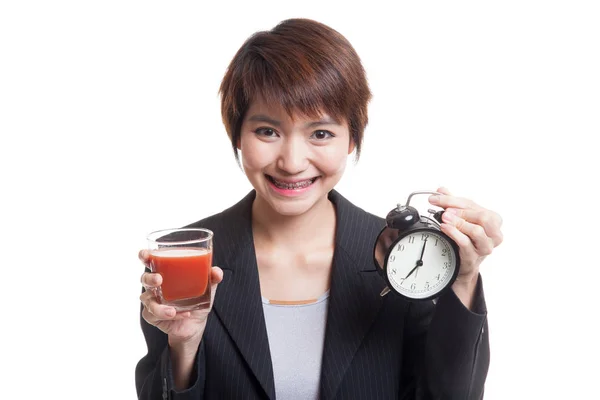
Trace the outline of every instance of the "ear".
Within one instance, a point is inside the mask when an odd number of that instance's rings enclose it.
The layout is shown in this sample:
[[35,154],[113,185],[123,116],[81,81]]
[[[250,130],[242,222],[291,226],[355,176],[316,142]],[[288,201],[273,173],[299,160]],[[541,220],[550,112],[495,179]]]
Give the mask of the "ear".
[[351,137],[350,139],[349,147],[348,152],[348,154],[350,154],[354,151],[355,147],[355,143],[353,139]]

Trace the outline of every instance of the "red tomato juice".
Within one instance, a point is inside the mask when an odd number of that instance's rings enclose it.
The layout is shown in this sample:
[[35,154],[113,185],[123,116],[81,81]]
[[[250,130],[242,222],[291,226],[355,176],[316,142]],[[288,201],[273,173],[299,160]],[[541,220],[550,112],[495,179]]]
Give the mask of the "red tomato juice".
[[151,261],[153,268],[153,272],[159,273],[162,277],[163,281],[161,287],[162,295],[165,301],[169,302],[186,299],[199,298],[208,293],[209,275],[212,264],[212,252],[205,249],[191,248],[164,248],[151,251]]

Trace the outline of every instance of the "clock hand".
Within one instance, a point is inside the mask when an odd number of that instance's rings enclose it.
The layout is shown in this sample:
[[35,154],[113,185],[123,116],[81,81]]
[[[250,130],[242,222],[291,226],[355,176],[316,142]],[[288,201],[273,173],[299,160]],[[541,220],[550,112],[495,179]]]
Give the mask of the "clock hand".
[[416,265],[408,274],[404,279],[405,280],[412,275],[415,270],[417,270],[417,268],[423,265],[423,261],[422,260],[427,242],[427,238],[426,238],[423,246],[420,258],[416,263]]
[[413,268],[403,280],[405,280],[410,277],[417,268],[423,265],[423,262],[420,260],[418,260],[415,267]]
[[427,242],[428,238],[426,238],[424,242],[424,243],[421,254],[419,261],[421,264],[422,266],[423,264],[423,262],[422,261],[425,250],[425,249]]
[[416,269],[420,266],[418,261],[417,264],[408,274],[403,280],[405,280],[411,276]]

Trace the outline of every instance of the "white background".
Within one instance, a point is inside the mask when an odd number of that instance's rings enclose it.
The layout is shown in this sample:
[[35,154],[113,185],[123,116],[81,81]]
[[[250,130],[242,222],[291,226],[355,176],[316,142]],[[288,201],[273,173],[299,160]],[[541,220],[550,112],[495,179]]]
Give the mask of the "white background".
[[5,1],[0,4],[0,140],[2,277],[2,398],[134,399],[134,365],[146,352],[138,321],[141,266],[136,257],[148,231],[187,224],[231,206],[251,189],[236,164],[220,119],[218,87],[230,59],[248,36],[289,17],[311,17],[333,26],[351,41],[363,60],[374,96],[362,157],[357,166],[350,164],[338,190],[357,205],[381,216],[413,191],[444,186],[502,214],[506,241],[482,265],[489,316],[492,355],[486,390],[486,400],[584,398],[597,396],[598,348],[598,209],[600,78],[600,13],[593,1],[452,1],[402,2],[393,6],[376,2],[221,2],[209,5],[186,1],[118,1]]

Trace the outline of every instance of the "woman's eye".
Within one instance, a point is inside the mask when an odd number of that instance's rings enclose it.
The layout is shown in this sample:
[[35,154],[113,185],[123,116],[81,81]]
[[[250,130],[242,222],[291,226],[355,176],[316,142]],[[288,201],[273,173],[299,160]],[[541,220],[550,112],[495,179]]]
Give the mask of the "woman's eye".
[[273,129],[269,128],[259,128],[255,130],[255,133],[261,136],[268,137],[277,137],[277,133]]
[[313,133],[312,136],[313,137],[318,140],[322,140],[330,138],[335,136],[331,133],[331,132],[323,130],[318,130]]

